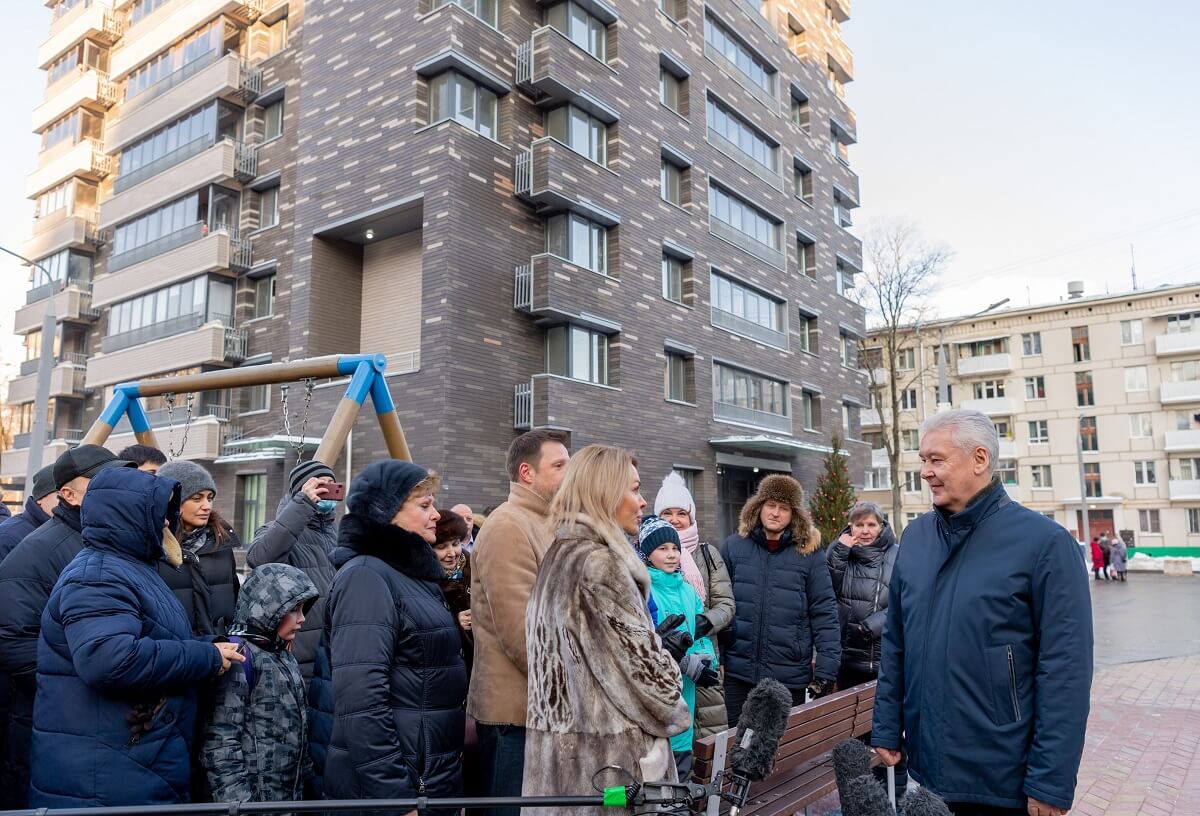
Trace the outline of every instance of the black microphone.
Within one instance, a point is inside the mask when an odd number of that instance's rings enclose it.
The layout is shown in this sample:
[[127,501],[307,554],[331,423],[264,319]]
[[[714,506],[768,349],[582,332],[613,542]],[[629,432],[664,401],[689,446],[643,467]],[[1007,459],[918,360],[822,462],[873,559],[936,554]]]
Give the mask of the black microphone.
[[844,786],[838,783],[839,799],[843,816],[895,816],[886,792],[878,780],[869,773],[848,780]]
[[899,808],[903,816],[952,816],[951,812],[943,800],[927,788],[921,787],[908,792],[901,798]]
[[769,678],[761,681],[749,694],[743,706],[738,723],[734,746],[731,752],[731,791],[724,796],[731,804],[730,816],[737,816],[747,799],[751,782],[760,781],[771,773],[780,740],[786,728],[792,702],[791,693],[778,681]]
[[834,770],[837,788],[840,796],[850,780],[858,777],[871,774],[871,753],[864,743],[856,739],[847,739],[836,745],[832,751],[832,762]]

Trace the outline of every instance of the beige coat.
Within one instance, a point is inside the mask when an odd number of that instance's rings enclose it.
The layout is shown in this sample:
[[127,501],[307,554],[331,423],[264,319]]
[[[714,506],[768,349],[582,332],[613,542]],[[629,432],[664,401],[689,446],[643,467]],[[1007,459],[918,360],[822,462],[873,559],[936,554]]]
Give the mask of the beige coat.
[[467,713],[479,722],[494,725],[526,725],[526,675],[527,669],[525,623],[527,604],[551,537],[545,527],[549,504],[527,486],[511,482],[509,499],[489,515],[479,534],[472,551],[471,606],[474,637],[474,665],[467,703]]
[[[668,738],[689,728],[690,716],[678,667],[655,633],[647,608],[649,575],[628,541],[606,539],[585,521],[572,530],[560,532],[546,554],[527,612],[527,641],[529,645],[529,710],[523,785],[524,796],[591,794],[593,774],[605,766],[621,766],[639,781],[675,780],[676,770]],[[556,808],[531,811],[559,816],[588,816],[614,812],[600,808]],[[602,785],[618,784],[619,777],[609,773],[597,781]]]

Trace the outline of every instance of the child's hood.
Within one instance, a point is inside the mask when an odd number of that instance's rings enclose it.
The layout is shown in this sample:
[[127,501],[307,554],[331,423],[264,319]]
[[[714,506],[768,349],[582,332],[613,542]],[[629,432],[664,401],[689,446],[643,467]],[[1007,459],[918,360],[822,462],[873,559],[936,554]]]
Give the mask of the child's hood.
[[273,635],[285,615],[300,604],[306,613],[320,595],[317,588],[304,572],[292,566],[284,564],[265,564],[255,569],[246,580],[240,590],[235,616],[235,627],[268,635]]

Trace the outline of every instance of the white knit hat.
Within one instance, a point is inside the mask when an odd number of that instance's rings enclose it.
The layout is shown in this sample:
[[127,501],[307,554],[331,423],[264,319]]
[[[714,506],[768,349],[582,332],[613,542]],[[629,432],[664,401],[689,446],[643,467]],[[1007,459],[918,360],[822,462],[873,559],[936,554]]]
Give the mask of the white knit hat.
[[696,521],[696,512],[693,498],[682,477],[677,471],[671,471],[663,480],[662,485],[656,496],[654,504],[654,512],[657,516],[664,510],[670,508],[686,509],[693,523]]

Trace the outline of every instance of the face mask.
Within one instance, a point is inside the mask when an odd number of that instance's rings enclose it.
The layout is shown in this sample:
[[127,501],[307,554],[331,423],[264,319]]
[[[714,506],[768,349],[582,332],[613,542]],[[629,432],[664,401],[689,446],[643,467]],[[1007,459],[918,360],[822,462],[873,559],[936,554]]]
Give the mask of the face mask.
[[337,504],[336,500],[328,499],[321,499],[316,502],[318,512],[322,514],[328,514],[333,512]]

